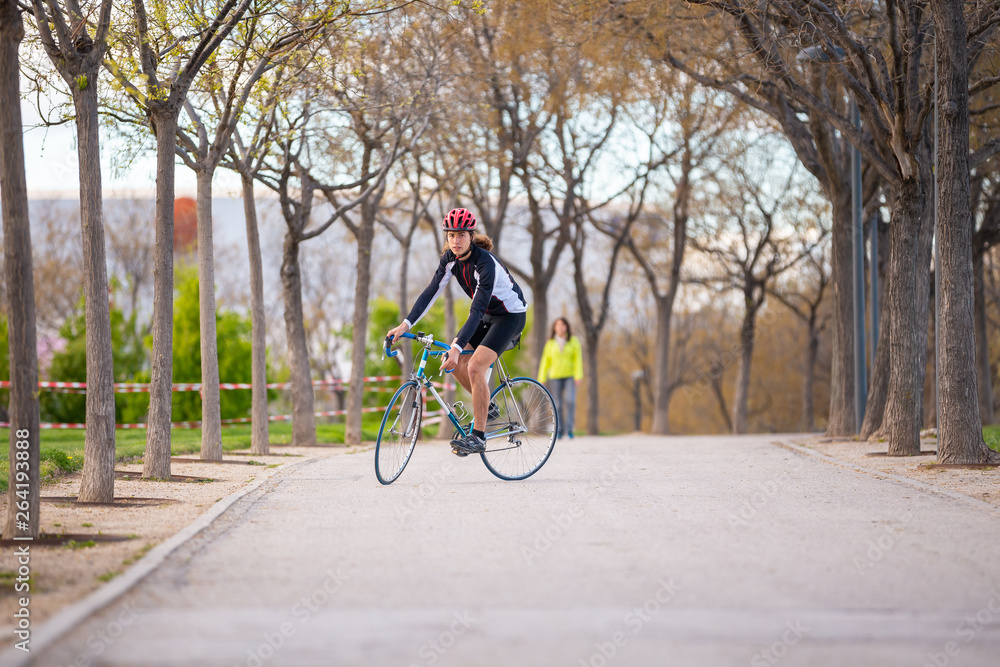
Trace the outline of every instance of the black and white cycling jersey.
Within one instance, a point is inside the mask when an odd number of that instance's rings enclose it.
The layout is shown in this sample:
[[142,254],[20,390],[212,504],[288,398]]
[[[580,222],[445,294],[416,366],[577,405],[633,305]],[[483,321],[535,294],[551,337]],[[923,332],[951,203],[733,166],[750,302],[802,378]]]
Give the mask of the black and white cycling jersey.
[[407,317],[404,321],[412,328],[427,312],[453,276],[457,279],[459,285],[472,300],[469,318],[458,334],[456,344],[463,348],[467,344],[481,322],[484,315],[497,316],[513,313],[524,313],[527,309],[527,303],[520,289],[508,270],[498,258],[483,248],[473,245],[469,254],[464,260],[459,260],[449,248],[442,256],[434,277],[428,286],[421,294]]

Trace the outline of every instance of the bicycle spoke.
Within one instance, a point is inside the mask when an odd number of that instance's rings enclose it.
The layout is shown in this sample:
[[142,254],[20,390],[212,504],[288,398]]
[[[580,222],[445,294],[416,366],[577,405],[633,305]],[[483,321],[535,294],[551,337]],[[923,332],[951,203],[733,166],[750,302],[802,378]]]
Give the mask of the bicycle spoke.
[[409,460],[419,434],[419,427],[422,414],[422,403],[419,388],[415,383],[407,383],[394,396],[386,410],[376,445],[376,475],[381,483],[389,484],[399,476]]
[[493,397],[501,412],[501,418],[495,421],[507,424],[506,430],[492,432],[495,436],[489,440],[483,458],[490,471],[504,479],[523,479],[538,470],[547,459],[554,445],[557,422],[557,416],[551,397],[541,384],[529,379],[519,378],[504,385]]

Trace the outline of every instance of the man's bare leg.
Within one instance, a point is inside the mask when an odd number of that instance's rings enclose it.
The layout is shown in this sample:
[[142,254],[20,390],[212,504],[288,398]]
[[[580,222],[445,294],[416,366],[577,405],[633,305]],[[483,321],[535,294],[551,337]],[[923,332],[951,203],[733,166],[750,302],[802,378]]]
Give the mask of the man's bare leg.
[[[468,366],[473,355],[463,355],[459,357],[458,365],[452,374],[460,385],[464,388],[471,394],[472,390],[471,380],[469,376]],[[471,345],[467,344],[464,350],[472,350]]]
[[467,366],[468,376],[471,386],[474,421],[474,430],[485,431],[486,426],[490,395],[489,387],[487,379],[490,366],[496,361],[498,356],[496,352],[484,346],[480,346],[471,357]]

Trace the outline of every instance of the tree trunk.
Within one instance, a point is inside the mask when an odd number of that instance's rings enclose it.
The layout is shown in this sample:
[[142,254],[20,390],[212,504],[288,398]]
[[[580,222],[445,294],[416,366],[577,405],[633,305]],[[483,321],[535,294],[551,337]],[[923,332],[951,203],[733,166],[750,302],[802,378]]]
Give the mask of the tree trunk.
[[212,210],[212,186],[213,170],[207,169],[197,172],[197,235],[199,290],[199,308],[200,326],[202,426],[201,460],[220,461],[223,457],[221,429],[220,382],[217,347],[216,306],[214,278],[214,252]]
[[[408,299],[408,272],[412,235],[405,243],[401,244],[401,256],[399,298],[400,322],[408,314],[410,305]],[[405,344],[401,346],[402,357],[401,368],[404,381],[409,372],[413,367],[413,350],[412,345]]]
[[531,343],[532,351],[533,373],[537,373],[541,365],[541,359],[548,337],[549,305],[547,295],[547,290],[539,289],[536,285],[532,285],[533,311],[534,321],[532,325]]
[[755,340],[755,325],[756,311],[751,298],[746,300],[746,310],[740,333],[741,354],[734,395],[733,406],[733,434],[742,434],[747,432],[747,411],[752,359]]
[[[924,379],[924,383],[928,386],[927,403],[922,406],[921,413],[928,428],[937,428],[937,383],[933,375],[930,382]],[[927,329],[927,342],[928,352],[931,356],[931,373],[936,373],[937,369],[934,365],[934,355],[937,351],[937,319],[934,312],[934,308],[929,304],[935,300],[932,292],[928,299],[927,310],[929,318]]]
[[942,463],[974,463],[1000,460],[1000,453],[992,451],[984,444],[977,392],[974,322],[974,296],[971,236],[972,232],[969,185],[969,129],[967,43],[964,2],[960,0],[942,0],[932,4],[937,40],[936,60],[940,84],[937,105],[940,110],[938,125],[938,194],[937,199],[940,269],[939,420],[938,461]]
[[112,502],[114,494],[115,440],[115,415],[114,376],[104,229],[99,137],[98,104],[96,72],[87,77],[88,83],[82,90],[78,87],[73,92],[77,126],[80,184],[80,199],[83,247],[86,332],[86,372],[87,382],[85,451],[79,502]]
[[834,306],[831,375],[831,392],[828,424],[826,434],[832,437],[850,437],[855,435],[854,370],[853,290],[852,251],[852,211],[850,190],[846,188],[831,198],[833,213],[831,241],[832,245],[832,284],[834,299]]
[[[929,383],[925,382],[929,387],[929,394],[927,403],[923,408],[924,423],[930,428],[938,428],[937,401],[937,387],[936,378],[933,376]],[[932,356],[936,354],[937,346],[937,320],[934,308],[929,305],[936,298],[932,292],[927,300],[928,304],[929,319],[928,334],[929,341],[928,342],[929,352]],[[932,373],[936,372],[936,367],[933,367]]]
[[984,284],[984,265],[982,253],[974,253],[973,258],[975,333],[978,388],[981,421],[983,425],[991,425],[994,419],[992,381],[992,371],[990,362]]
[[[40,454],[37,350],[31,245],[22,133],[23,129],[20,109],[18,48],[24,34],[20,11],[15,0],[0,0],[0,194],[4,240],[10,370],[9,438],[8,509],[3,535],[7,539],[15,537],[35,537],[39,536]],[[27,521],[16,505],[27,495]],[[27,470],[17,471],[18,453],[26,457]],[[25,442],[26,449],[16,446]]]
[[251,453],[265,455],[269,453],[269,434],[266,365],[266,340],[261,249],[259,236],[257,215],[254,196],[254,181],[249,173],[241,173],[242,191],[248,243],[251,297],[252,352],[251,359],[252,405],[251,417],[252,421]]
[[[599,435],[599,415],[600,411],[599,388],[598,350],[599,342],[599,332],[595,333],[589,331],[585,333],[586,347],[584,351],[585,359],[585,376],[588,392],[587,431],[588,435]],[[573,430],[573,425],[569,425],[569,430]]]
[[155,217],[154,286],[153,321],[152,329],[153,345],[151,364],[150,401],[147,436],[143,465],[143,478],[170,479],[172,397],[173,307],[173,247],[176,126],[176,112],[169,110],[152,113],[152,120],[157,146],[156,204]]
[[374,230],[376,205],[372,202],[367,201],[362,204],[361,222],[357,236],[357,278],[356,282],[352,338],[352,364],[348,396],[347,418],[345,429],[345,444],[362,444],[362,414],[364,391],[363,379],[365,374],[366,349],[371,275],[371,252]]
[[[866,405],[866,410],[859,438],[866,440],[876,435],[881,428],[888,398],[890,353],[890,330],[892,326],[887,318],[880,318],[881,325],[879,333],[879,339],[872,368],[868,399]],[[886,298],[890,294],[891,288],[887,288],[885,292]],[[888,308],[882,308],[884,312],[888,313]]]
[[[912,303],[913,315],[913,333],[915,340],[913,367],[914,400],[918,430],[923,421],[924,402],[923,398],[927,361],[927,341],[931,294],[929,269],[931,257],[933,236],[933,219],[928,209],[922,201],[919,205],[919,223],[913,222],[914,228],[920,229],[909,242],[914,246]],[[893,227],[889,225],[888,259],[886,263],[889,268],[886,279],[880,283],[888,286],[884,291],[885,297],[880,302],[880,322],[884,323],[880,328],[878,345],[872,371],[872,380],[860,437],[864,439],[887,437],[888,423],[885,418],[889,401],[891,369],[896,362],[897,350],[891,342],[894,334],[891,305],[892,258],[896,250],[892,241]],[[921,167],[921,178],[929,183],[930,172]]]
[[655,297],[657,321],[653,373],[654,390],[653,395],[653,411],[651,429],[651,433],[664,435],[669,433],[669,406],[672,395],[669,373],[669,359],[672,333],[671,329],[673,301],[672,294]]
[[891,362],[889,366],[889,382],[887,400],[883,418],[890,456],[911,456],[919,454],[919,434],[921,415],[917,408],[917,399],[920,390],[917,386],[920,335],[917,329],[917,298],[924,298],[917,294],[917,262],[920,226],[923,220],[926,195],[919,179],[906,179],[895,194],[890,229],[890,256],[888,298],[888,323],[890,331]]
[[314,409],[314,395],[310,368],[308,346],[305,332],[301,288],[301,279],[299,259],[299,242],[289,229],[285,236],[281,274],[285,309],[284,316],[289,353],[292,391],[293,415],[293,444],[297,446],[311,446],[316,444],[316,427]]
[[656,303],[657,321],[657,337],[654,358],[654,373],[653,412],[651,432],[657,434],[669,434],[669,406],[673,391],[670,378],[670,350],[672,334],[672,313],[680,281],[680,273],[686,249],[690,199],[692,189],[690,179],[692,168],[690,144],[685,139],[685,148],[681,163],[681,178],[679,182],[673,208],[674,227],[672,256],[667,293],[661,297],[657,290],[655,277],[649,277],[650,286]]
[[802,401],[802,419],[800,427],[802,432],[809,433],[816,431],[815,418],[814,394],[815,378],[815,368],[818,356],[820,337],[816,327],[814,314],[808,324],[808,344],[807,355],[804,370],[804,375]]
[[887,302],[888,290],[888,268],[892,251],[889,239],[891,235],[891,225],[885,225],[886,231],[880,231],[879,246],[879,259],[875,270],[880,270],[879,281],[880,288],[879,303],[879,316],[880,328],[870,375],[869,390],[860,436],[863,441],[872,437],[878,432],[882,425],[888,395],[890,351],[890,334],[891,324],[888,317],[889,311]]
[[[456,334],[456,319],[454,313],[453,295],[451,289],[451,281],[446,286],[444,292],[445,324],[445,341],[451,341]],[[442,420],[439,427],[438,434],[438,439],[450,439],[454,428],[450,420],[442,415]],[[453,404],[455,400],[455,388],[449,388],[441,392],[442,397],[448,404]],[[456,383],[452,375],[445,381],[448,386],[454,387]]]
[[[915,379],[917,392],[915,396],[916,409],[920,426],[924,423],[924,395],[928,365],[929,350],[933,348],[928,345],[932,307],[934,296],[930,268],[933,254],[934,220],[932,207],[926,206],[922,218],[917,247],[917,259],[915,263],[917,304],[915,325],[917,338],[917,350],[916,369],[917,375]],[[931,183],[933,178],[932,172],[928,170],[923,172],[924,182]],[[925,156],[929,165],[931,158],[929,153]]]

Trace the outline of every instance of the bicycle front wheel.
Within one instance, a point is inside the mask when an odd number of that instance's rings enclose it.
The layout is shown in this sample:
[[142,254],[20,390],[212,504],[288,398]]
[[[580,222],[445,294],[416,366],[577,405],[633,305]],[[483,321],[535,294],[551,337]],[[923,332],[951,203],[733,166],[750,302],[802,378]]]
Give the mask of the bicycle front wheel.
[[534,474],[548,459],[553,449],[558,429],[558,416],[553,399],[548,391],[542,384],[531,378],[514,378],[505,383],[501,383],[493,392],[491,399],[499,408],[500,416],[488,423],[486,450],[481,456],[486,467],[496,476],[505,480],[522,480]]
[[412,380],[403,384],[392,397],[386,410],[381,424],[375,450],[375,471],[380,484],[390,484],[398,478],[409,461],[418,438],[422,414],[422,399],[419,384]]

